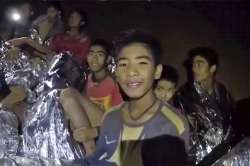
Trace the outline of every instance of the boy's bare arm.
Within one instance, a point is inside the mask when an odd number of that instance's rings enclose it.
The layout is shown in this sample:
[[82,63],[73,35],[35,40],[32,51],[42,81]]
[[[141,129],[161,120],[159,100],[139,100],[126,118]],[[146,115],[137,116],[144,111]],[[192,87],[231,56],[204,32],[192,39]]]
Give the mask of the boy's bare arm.
[[[66,100],[65,103],[70,98],[74,100],[75,102],[75,104],[71,104],[71,109],[82,109],[78,111],[84,112],[86,113],[88,118],[90,122],[92,127],[95,127],[100,126],[102,118],[104,113],[104,109],[100,107],[92,101],[86,96],[81,94],[75,89],[71,88],[68,88],[62,91],[61,98],[62,100]],[[78,105],[77,108],[74,108],[75,105]]]
[[48,47],[43,45],[42,45],[38,43],[32,39],[28,37],[20,37],[22,38],[17,38],[9,40],[8,42],[13,46],[18,46],[16,47],[26,44],[30,46],[38,51],[42,53],[50,55],[55,53]]

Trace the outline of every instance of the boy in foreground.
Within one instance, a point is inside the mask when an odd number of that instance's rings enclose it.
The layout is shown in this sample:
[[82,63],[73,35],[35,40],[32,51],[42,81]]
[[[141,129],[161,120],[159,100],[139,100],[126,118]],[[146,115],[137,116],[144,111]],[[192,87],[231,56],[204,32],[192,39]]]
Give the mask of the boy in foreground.
[[147,34],[136,31],[130,31],[121,35],[121,38],[117,39],[115,51],[117,64],[116,73],[117,80],[121,88],[128,98],[128,101],[121,105],[115,108],[106,115],[102,125],[101,132],[98,142],[96,152],[90,157],[87,160],[90,165],[103,165],[107,163],[113,163],[116,165],[134,165],[138,166],[143,165],[140,150],[140,145],[136,143],[139,140],[144,140],[149,139],[163,135],[169,135],[180,138],[187,144],[188,142],[188,127],[186,121],[180,116],[176,112],[173,107],[166,105],[154,95],[154,91],[153,84],[155,80],[160,78],[162,69],[162,65],[159,63],[161,58],[161,47],[157,40]]

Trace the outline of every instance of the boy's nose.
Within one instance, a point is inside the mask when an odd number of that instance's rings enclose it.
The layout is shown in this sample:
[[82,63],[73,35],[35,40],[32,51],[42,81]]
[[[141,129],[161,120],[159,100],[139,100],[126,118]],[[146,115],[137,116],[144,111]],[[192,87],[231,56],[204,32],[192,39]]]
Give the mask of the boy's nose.
[[93,55],[92,59],[93,61],[97,61],[98,60],[98,56],[97,55]]
[[164,100],[166,98],[166,94],[165,93],[161,93],[160,97],[162,97],[160,98]]
[[127,69],[128,71],[129,76],[134,76],[138,75],[138,73],[137,68],[131,65],[129,65]]
[[197,66],[198,65],[193,65],[192,67],[192,71],[195,72],[197,72],[199,70]]

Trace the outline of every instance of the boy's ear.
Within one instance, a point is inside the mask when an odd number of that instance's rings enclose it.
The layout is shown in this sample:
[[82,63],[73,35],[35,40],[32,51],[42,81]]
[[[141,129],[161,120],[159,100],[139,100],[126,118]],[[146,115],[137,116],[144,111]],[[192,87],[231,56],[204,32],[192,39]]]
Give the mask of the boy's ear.
[[112,59],[112,58],[109,54],[106,59],[106,64],[107,64],[111,63]]
[[216,65],[212,65],[210,68],[210,72],[213,73],[215,73],[217,68],[217,66]]
[[163,68],[162,64],[158,64],[160,65],[157,65],[155,70],[154,79],[160,79]]

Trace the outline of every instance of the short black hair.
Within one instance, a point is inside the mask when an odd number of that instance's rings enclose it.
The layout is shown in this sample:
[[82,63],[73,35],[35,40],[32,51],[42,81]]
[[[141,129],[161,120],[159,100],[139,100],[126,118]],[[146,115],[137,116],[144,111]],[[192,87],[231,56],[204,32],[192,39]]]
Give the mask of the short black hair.
[[103,39],[96,39],[92,42],[91,43],[90,47],[91,46],[97,45],[103,47],[107,53],[107,55],[111,55],[112,49],[112,45],[107,41]]
[[196,47],[198,48],[194,48],[190,50],[188,54],[190,62],[192,62],[194,57],[196,56],[200,56],[206,59],[206,60],[210,66],[214,65],[218,66],[218,58],[219,56],[216,51],[211,48],[207,47]]
[[62,11],[62,7],[60,2],[58,1],[48,1],[46,4],[46,6],[47,8],[52,7],[59,11]]
[[84,10],[75,8],[73,9],[71,9],[70,8],[68,17],[73,13],[75,12],[79,14],[81,17],[81,21],[84,21],[86,23],[83,25],[84,27],[87,26],[88,20],[87,14]]
[[19,2],[19,7],[23,5],[29,5],[30,10],[33,11],[33,2],[30,0],[24,0]]
[[18,0],[18,5],[28,4],[32,4],[32,0],[20,0],[19,2]]
[[115,55],[117,56],[123,47],[124,47],[131,44],[132,43],[141,43],[146,44],[152,53],[152,56],[155,63],[155,65],[161,64],[162,49],[159,41],[149,34],[145,32],[133,29],[133,30],[122,31],[119,36],[115,39],[114,39],[113,43],[115,48]]
[[163,79],[171,82],[175,84],[176,87],[178,85],[179,77],[178,72],[173,66],[167,65],[163,65],[163,69],[161,74],[161,78],[158,80],[162,80]]

